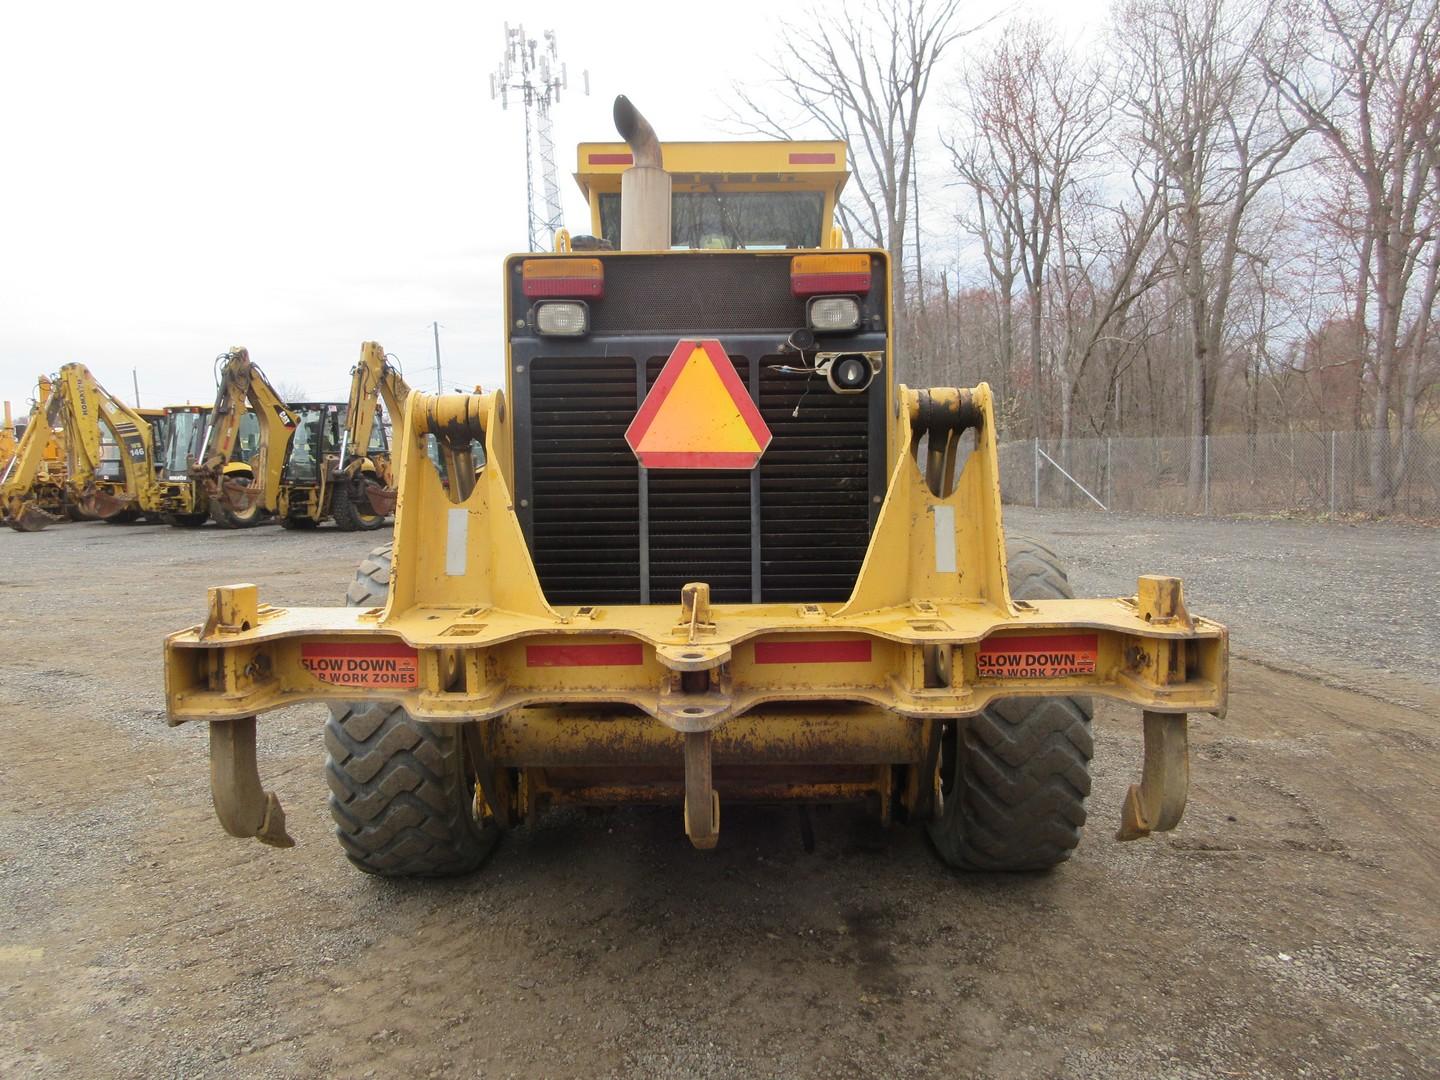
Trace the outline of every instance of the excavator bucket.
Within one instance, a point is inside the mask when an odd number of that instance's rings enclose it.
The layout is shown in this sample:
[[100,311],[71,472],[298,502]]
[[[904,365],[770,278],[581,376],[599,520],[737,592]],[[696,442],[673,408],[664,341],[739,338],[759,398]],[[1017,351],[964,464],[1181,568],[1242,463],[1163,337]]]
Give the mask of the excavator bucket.
[[27,503],[13,516],[6,516],[4,522],[8,527],[21,532],[37,532],[43,530],[47,525],[59,523],[64,520],[62,517],[49,513],[33,503]]
[[135,498],[119,496],[91,487],[79,494],[77,502],[83,513],[103,519],[108,519],[134,507]]
[[382,516],[390,515],[394,512],[398,497],[398,491],[378,484],[366,482],[365,486],[367,499],[373,511]]

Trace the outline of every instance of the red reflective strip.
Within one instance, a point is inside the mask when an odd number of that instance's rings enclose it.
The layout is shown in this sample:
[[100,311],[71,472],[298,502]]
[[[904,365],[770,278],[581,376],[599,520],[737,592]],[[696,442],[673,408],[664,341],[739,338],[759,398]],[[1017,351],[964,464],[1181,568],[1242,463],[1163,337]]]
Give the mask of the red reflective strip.
[[1069,635],[1008,637],[989,638],[980,643],[979,652],[985,654],[1000,652],[1095,652],[1098,646],[1097,635]]
[[760,641],[755,644],[755,663],[760,664],[841,663],[869,663],[872,657],[871,641],[867,639],[832,641]]
[[599,165],[606,165],[633,164],[633,155],[629,153],[590,153],[588,159],[590,164]]
[[635,666],[643,664],[643,646],[638,643],[616,643],[612,644],[568,645],[526,645],[526,662],[528,667],[615,666]]
[[789,164],[834,164],[836,160],[835,153],[814,153],[797,152],[789,154]]
[[528,298],[603,298],[604,282],[602,278],[559,277],[555,278],[527,278],[522,282],[523,293]]
[[867,273],[834,273],[793,275],[791,279],[792,295],[796,297],[836,293],[868,293],[871,287],[871,274]]
[[417,649],[401,643],[306,643],[302,644],[302,656],[312,658],[413,658],[417,656]]

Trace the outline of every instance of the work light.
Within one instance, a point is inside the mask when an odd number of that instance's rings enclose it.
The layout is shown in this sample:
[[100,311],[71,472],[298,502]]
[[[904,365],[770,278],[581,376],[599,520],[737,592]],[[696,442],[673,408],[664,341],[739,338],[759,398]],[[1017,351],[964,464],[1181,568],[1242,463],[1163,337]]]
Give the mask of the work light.
[[536,305],[534,311],[535,326],[539,334],[549,336],[584,336],[588,331],[588,308],[585,303],[578,301],[546,301]]
[[860,321],[860,307],[858,299],[852,296],[821,296],[812,298],[808,303],[808,321],[811,328],[820,333],[853,331],[858,328]]

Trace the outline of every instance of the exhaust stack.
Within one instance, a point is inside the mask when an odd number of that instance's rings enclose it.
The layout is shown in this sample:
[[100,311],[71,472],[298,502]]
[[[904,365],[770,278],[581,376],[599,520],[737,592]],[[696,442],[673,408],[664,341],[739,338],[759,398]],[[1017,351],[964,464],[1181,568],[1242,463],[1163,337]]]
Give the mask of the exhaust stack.
[[664,169],[660,145],[652,127],[623,94],[615,99],[613,114],[617,130],[631,148],[634,164],[621,175],[621,250],[665,251],[671,247],[671,179]]

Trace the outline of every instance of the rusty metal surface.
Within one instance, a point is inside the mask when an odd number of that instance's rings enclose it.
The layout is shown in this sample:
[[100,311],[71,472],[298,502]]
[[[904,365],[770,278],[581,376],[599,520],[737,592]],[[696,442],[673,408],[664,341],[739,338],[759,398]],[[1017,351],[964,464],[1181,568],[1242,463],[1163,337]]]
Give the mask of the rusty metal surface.
[[217,816],[227,833],[239,837],[253,837],[270,846],[291,847],[295,843],[286,831],[284,814],[277,796],[263,789],[259,777],[255,753],[256,721],[252,718],[212,723],[210,727],[210,763],[212,796]]

